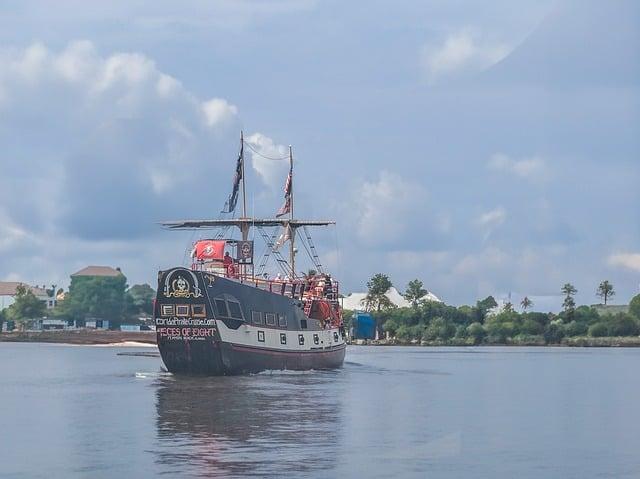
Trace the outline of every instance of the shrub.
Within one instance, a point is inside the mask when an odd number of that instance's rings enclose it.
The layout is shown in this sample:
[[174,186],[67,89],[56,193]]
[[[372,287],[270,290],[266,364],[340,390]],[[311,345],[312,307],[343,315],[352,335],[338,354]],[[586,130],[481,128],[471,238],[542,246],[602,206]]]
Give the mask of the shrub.
[[575,320],[565,325],[565,334],[570,337],[575,336],[580,336],[586,334],[588,330],[588,324],[584,322],[580,322]]
[[628,314],[624,313],[619,313],[607,320],[608,332],[609,336],[631,336],[638,335],[639,330],[638,325],[638,321]]
[[553,344],[560,343],[565,335],[565,331],[563,326],[562,319],[558,319],[551,322],[545,328],[543,336],[547,344]]
[[608,327],[604,322],[600,321],[593,324],[588,328],[588,332],[589,336],[594,337],[604,337],[608,335]]
[[474,338],[474,344],[480,344],[483,340],[486,334],[485,330],[480,322],[475,322],[470,324],[467,328],[467,336]]
[[636,319],[640,320],[640,294],[634,296],[631,301],[629,305],[629,313],[634,316],[635,316]]

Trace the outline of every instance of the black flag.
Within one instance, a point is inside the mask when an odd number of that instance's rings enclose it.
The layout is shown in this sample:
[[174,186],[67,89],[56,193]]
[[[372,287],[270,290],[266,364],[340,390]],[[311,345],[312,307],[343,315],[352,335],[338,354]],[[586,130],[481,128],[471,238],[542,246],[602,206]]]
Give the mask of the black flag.
[[225,213],[230,213],[234,211],[238,200],[240,183],[242,179],[243,165],[244,158],[243,157],[243,145],[241,145],[240,153],[237,162],[233,183],[232,191],[228,199],[222,212]]

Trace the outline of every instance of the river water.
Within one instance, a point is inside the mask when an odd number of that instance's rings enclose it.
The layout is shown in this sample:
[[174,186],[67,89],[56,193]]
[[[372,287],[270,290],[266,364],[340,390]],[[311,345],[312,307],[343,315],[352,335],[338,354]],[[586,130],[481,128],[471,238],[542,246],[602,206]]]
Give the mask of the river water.
[[89,477],[93,478],[178,477],[406,477],[563,478],[640,477],[640,349],[349,347],[343,370],[299,373],[285,372],[239,377],[207,378],[180,378],[164,373],[160,358],[122,355],[140,351],[152,354],[156,349],[0,343],[0,477]]

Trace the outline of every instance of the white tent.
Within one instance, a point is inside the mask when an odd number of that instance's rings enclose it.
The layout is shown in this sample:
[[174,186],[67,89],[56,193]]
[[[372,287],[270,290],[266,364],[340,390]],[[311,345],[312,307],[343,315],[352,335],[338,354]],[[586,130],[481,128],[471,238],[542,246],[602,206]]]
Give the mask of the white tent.
[[[367,293],[352,293],[343,298],[343,308],[351,310],[363,310],[365,307],[364,302]],[[410,307],[410,302],[405,299],[398,291],[395,287],[391,287],[385,294],[393,304],[399,307]],[[421,298],[422,301],[429,301],[442,302],[437,296],[430,292]]]

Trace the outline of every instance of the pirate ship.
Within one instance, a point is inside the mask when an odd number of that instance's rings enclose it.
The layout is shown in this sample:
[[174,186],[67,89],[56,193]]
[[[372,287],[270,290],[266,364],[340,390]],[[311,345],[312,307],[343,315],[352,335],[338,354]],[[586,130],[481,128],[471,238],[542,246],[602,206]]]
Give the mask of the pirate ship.
[[[158,285],[154,313],[159,351],[168,370],[173,373],[216,375],[228,375],[259,372],[265,370],[300,370],[337,368],[343,365],[346,345],[339,298],[339,284],[322,267],[309,228],[336,224],[332,221],[299,220],[294,217],[293,170],[293,154],[290,146],[288,155],[289,165],[289,170],[284,189],[284,203],[273,218],[247,218],[244,156],[245,146],[251,147],[241,135],[240,148],[231,192],[221,214],[234,214],[240,195],[242,199],[242,217],[205,220],[181,220],[161,223],[166,228],[172,230],[215,230],[213,237],[200,239],[193,244],[190,264],[158,272]],[[313,265],[313,269],[303,274],[296,270],[297,243],[303,246]],[[265,248],[257,267],[254,261],[255,231],[263,239]],[[288,259],[280,250],[288,243]],[[234,230],[239,238],[227,234]],[[278,268],[276,275],[269,266]]]

